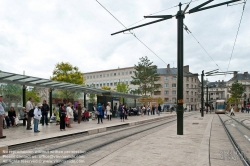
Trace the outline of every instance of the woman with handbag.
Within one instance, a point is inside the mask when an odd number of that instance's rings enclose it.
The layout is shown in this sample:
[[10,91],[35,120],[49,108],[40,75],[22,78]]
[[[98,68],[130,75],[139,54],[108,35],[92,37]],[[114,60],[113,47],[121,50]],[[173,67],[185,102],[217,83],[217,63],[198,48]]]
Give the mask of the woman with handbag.
[[74,119],[73,112],[73,111],[71,107],[72,105],[73,104],[69,102],[68,105],[67,110],[68,124],[68,128],[72,128],[71,124],[73,123],[73,117]]
[[60,128],[61,132],[63,130],[65,130],[65,125],[66,111],[63,103],[61,103],[59,104],[59,108],[60,122]]

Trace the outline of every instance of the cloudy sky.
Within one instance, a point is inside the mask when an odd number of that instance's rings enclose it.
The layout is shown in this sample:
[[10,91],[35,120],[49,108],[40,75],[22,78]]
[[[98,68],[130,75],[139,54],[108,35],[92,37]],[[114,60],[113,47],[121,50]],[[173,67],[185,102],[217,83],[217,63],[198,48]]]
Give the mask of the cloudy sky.
[[[22,74],[25,69],[26,75],[45,78],[49,78],[52,74],[55,64],[63,61],[79,67],[82,72],[87,72],[117,68],[128,67],[138,63],[140,57],[146,56],[160,68],[166,67],[166,63],[173,67],[177,67],[177,22],[175,18],[145,27],[134,30],[135,35],[152,49],[156,54],[164,60],[164,63],[152,53],[135,38],[131,35],[127,34],[122,34],[111,36],[110,34],[120,30],[125,29],[117,21],[94,0],[24,0],[20,1],[8,0],[0,0],[0,70],[9,72]],[[184,64],[190,66],[190,71],[196,73],[201,73],[202,70],[208,71],[213,70],[218,68],[216,64],[225,72],[227,69],[242,11],[243,4],[228,7],[223,6],[200,12],[186,15],[184,22],[190,30],[211,56],[215,62],[213,62],[191,35],[184,32]],[[142,19],[144,15],[147,15],[178,5],[179,1],[167,0],[98,0],[103,5],[126,26],[128,26]],[[232,71],[249,72],[250,62],[250,18],[250,1],[246,5],[242,22],[229,69]],[[178,7],[175,7],[157,14],[173,15],[177,13]],[[227,76],[213,77],[207,78],[211,81],[222,79],[228,80],[232,75]],[[189,8],[190,9],[206,1],[204,0],[192,2]],[[137,24],[139,24],[154,20],[155,19],[146,19]],[[226,0],[216,0],[212,4],[223,2]],[[188,2],[186,0],[181,3]]]

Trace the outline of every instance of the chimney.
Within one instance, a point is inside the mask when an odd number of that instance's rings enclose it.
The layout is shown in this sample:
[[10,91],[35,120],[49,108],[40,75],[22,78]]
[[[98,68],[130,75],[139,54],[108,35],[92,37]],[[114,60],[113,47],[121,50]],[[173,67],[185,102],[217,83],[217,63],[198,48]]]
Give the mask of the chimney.
[[220,87],[220,80],[218,80],[218,87]]
[[237,73],[239,72],[235,71],[234,72],[234,77],[237,77]]
[[247,78],[248,75],[248,72],[244,72],[244,74]]
[[170,64],[168,64],[167,67],[167,72],[170,73]]
[[189,65],[185,65],[187,66],[183,66],[183,71],[187,73],[189,73]]

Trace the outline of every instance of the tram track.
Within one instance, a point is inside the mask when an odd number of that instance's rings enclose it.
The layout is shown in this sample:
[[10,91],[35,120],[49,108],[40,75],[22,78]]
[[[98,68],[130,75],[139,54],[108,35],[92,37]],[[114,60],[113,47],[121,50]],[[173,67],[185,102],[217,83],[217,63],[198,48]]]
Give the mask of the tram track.
[[[173,116],[166,119],[153,122],[128,128],[110,132],[109,133],[101,134],[97,136],[87,139],[80,139],[71,143],[66,144],[57,146],[51,148],[43,149],[43,152],[41,153],[32,154],[26,157],[15,159],[20,161],[25,159],[26,160],[32,160],[32,157],[37,156],[36,158],[40,158],[40,156],[45,155],[49,155],[49,154],[45,152],[58,151],[65,151],[71,149],[73,149],[77,151],[81,151],[82,152],[73,154],[69,157],[59,160],[55,163],[48,165],[54,165],[52,166],[64,164],[66,162],[72,160],[74,160],[93,151],[97,150],[108,145],[115,143],[133,136],[139,135],[140,134],[149,132],[150,135],[149,131],[154,130],[156,131],[165,125],[170,123],[176,121],[176,116]],[[196,114],[198,113],[193,113],[195,114],[189,114],[183,117],[188,117]],[[11,164],[11,160],[10,162],[0,164],[1,165],[6,165]]]
[[[223,117],[220,115],[218,115],[218,116],[225,131],[231,143],[236,151],[237,154],[240,158],[244,165],[249,166],[250,164],[250,159],[249,161],[250,155],[250,151],[249,153],[250,145],[250,139],[247,139],[246,137],[246,133],[249,134],[250,129],[237,120],[227,115],[224,115]],[[233,123],[231,122],[235,121],[238,125],[236,125]],[[227,119],[224,118],[227,117]]]

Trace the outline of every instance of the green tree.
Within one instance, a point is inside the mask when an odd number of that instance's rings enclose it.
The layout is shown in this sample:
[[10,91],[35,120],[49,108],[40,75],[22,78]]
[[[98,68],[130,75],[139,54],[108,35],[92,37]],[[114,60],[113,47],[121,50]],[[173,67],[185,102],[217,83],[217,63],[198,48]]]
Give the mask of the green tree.
[[231,95],[231,100],[234,101],[237,107],[238,110],[238,104],[240,100],[243,96],[243,94],[245,91],[245,86],[241,83],[240,83],[236,80],[229,89],[228,91]]
[[164,101],[160,96],[158,99],[158,104],[163,104],[164,102]]
[[115,89],[114,90],[118,92],[127,93],[128,93],[130,89],[129,86],[130,85],[126,85],[128,84],[118,82]]
[[[52,74],[51,80],[64,82],[81,85],[85,85],[84,84],[85,79],[82,73],[80,72],[78,67],[74,66],[69,63],[66,63],[62,62],[55,65],[55,68]],[[80,92],[74,92],[67,90],[61,90],[59,91],[58,92],[59,96],[63,98],[79,98],[80,96]]]
[[157,73],[157,66],[153,65],[153,62],[149,62],[151,61],[147,57],[144,57],[140,58],[140,62],[138,62],[138,65],[135,65],[135,69],[134,76],[132,76],[133,80],[130,82],[134,85],[138,85],[138,90],[137,88],[136,93],[141,94],[145,95],[144,96],[148,95],[148,94],[152,96],[153,92],[158,89],[161,88],[161,84],[159,84],[155,83],[159,80],[159,76]]
[[96,99],[96,95],[94,94],[89,94],[89,99],[90,103],[95,103],[96,102],[95,97]]
[[36,87],[32,87],[34,88],[29,88],[26,92],[26,100],[27,102],[29,97],[30,99],[30,97],[34,99],[32,100],[36,103],[40,102],[41,98],[38,93],[36,89]]
[[107,86],[102,86],[101,89],[106,90],[111,90],[111,87]]

